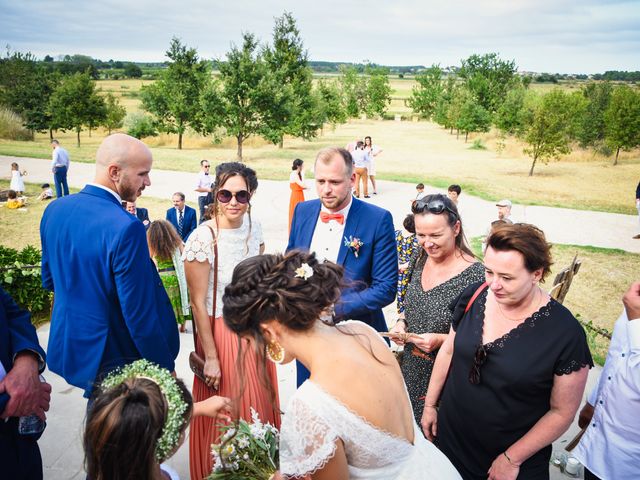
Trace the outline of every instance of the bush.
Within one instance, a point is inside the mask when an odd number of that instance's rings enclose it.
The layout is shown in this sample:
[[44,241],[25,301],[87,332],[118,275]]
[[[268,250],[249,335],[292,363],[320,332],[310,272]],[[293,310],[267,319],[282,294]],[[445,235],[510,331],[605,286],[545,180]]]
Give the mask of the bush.
[[481,139],[479,138],[477,139],[475,139],[469,149],[474,150],[486,150],[487,148],[483,143]]
[[127,133],[132,136],[139,139],[152,136],[157,136],[158,134],[151,118],[143,114],[137,113],[129,115],[128,116],[125,123],[127,128]]
[[0,108],[0,138],[11,140],[21,140],[26,141],[33,140],[33,136],[32,132],[25,128],[23,124],[23,120],[19,115],[8,109],[4,108]]
[[[0,245],[0,283],[3,287],[21,307],[28,310],[35,315],[49,312],[51,305],[52,293],[42,288],[41,271],[41,251],[31,245],[20,251]],[[27,268],[32,266],[35,268]]]

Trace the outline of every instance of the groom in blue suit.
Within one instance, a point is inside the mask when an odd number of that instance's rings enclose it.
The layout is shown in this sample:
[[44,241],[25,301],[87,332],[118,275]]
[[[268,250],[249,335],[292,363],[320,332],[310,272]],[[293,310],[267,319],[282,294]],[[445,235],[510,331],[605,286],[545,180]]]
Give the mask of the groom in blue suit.
[[[365,322],[379,331],[388,331],[382,309],[394,301],[396,292],[398,262],[392,217],[388,211],[352,197],[355,176],[351,155],[347,150],[339,148],[327,148],[318,153],[314,167],[315,183],[319,199],[299,203],[294,212],[287,250],[300,249],[315,252],[318,259],[332,261],[345,267],[345,279],[352,285],[342,292],[341,300],[335,307],[336,320],[356,319]],[[298,387],[310,376],[307,369],[298,362]]]
[[141,141],[123,134],[114,134],[104,140],[97,151],[95,182],[87,185],[80,193],[59,199],[47,206],[40,225],[42,248],[42,281],[44,287],[54,292],[54,299],[48,348],[48,363],[50,370],[62,376],[69,383],[85,390],[85,396],[90,397],[95,384],[111,370],[141,358],[147,359],[173,372],[179,348],[179,336],[172,307],[156,270],[150,258],[143,223],[122,208],[121,201],[135,202],[146,186],[150,185],[149,174],[152,163],[151,152]]

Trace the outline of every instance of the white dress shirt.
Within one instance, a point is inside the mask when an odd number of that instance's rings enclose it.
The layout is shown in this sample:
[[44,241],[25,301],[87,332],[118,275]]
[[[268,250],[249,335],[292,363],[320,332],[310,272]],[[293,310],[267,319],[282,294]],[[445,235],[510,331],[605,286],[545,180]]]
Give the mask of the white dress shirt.
[[595,407],[594,415],[580,442],[572,454],[595,475],[603,480],[640,478],[640,319],[629,321],[625,311],[615,325],[605,365],[597,384],[588,396],[588,402]]
[[117,193],[109,188],[104,186],[100,184],[90,182],[86,184],[89,185],[100,188],[108,192],[114,196],[117,200],[119,204],[122,204],[122,200],[118,193]]
[[1,361],[0,362],[0,381],[2,381],[6,375],[6,371]]
[[367,168],[370,164],[370,159],[371,157],[368,151],[357,149],[351,152],[353,162],[355,168]]
[[310,251],[315,253],[319,262],[326,260],[336,263],[340,247],[343,241],[343,235],[347,220],[348,213],[353,202],[350,200],[349,204],[341,210],[337,212],[331,212],[322,205],[321,212],[343,214],[344,216],[344,221],[342,225],[337,220],[331,220],[326,223],[322,222],[319,214],[316,225],[310,245]]
[[[203,188],[210,189],[213,182],[213,176],[202,171],[198,173],[197,182],[195,188]],[[207,196],[209,192],[196,191],[197,197],[202,197]]]
[[57,145],[53,150],[52,155],[52,161],[51,166],[52,170],[57,167],[67,167],[68,169],[70,163],[68,153],[65,149]]

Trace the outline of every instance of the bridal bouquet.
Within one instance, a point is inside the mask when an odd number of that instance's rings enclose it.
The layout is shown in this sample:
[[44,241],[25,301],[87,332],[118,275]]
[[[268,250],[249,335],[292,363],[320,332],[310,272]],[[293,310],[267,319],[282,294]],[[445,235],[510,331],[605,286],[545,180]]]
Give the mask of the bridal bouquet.
[[278,450],[279,432],[275,427],[268,423],[262,423],[256,411],[252,409],[252,422],[249,423],[241,419],[236,426],[232,425],[223,427],[224,433],[221,438],[219,444],[212,445],[212,453],[214,461],[213,470],[207,480],[268,480],[278,468],[279,462]]

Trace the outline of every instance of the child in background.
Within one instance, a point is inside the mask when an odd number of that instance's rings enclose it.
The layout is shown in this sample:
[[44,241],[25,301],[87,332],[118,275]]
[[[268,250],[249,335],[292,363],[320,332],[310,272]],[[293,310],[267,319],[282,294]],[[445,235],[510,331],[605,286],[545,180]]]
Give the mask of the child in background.
[[38,198],[39,201],[49,200],[53,198],[53,192],[48,183],[46,183],[41,186],[42,190]]
[[20,172],[18,164],[14,162],[11,165],[11,173],[10,190],[14,190],[18,196],[22,196],[25,190],[24,182],[22,177],[27,175],[27,171]]
[[420,183],[416,185],[416,189],[417,193],[415,199],[413,200],[419,200],[423,198],[426,194],[424,191],[425,187],[423,183]]
[[9,190],[8,194],[7,207],[7,208],[12,209],[17,209],[25,206],[25,202],[23,198],[19,199],[16,191],[14,190]]
[[415,223],[413,214],[408,214],[403,221],[403,230],[395,230],[395,235],[398,257],[398,272],[397,295],[397,310],[398,314],[403,314],[404,310],[404,301],[409,281],[409,264],[413,254],[419,247],[415,231]]
[[85,453],[85,466],[88,478],[99,480],[118,479],[140,479],[163,478],[179,480],[177,472],[162,463],[173,455],[184,441],[186,428],[192,415],[204,415],[229,421],[229,400],[223,397],[213,396],[204,401],[193,404],[191,395],[182,381],[173,377],[169,371],[145,360],[138,360],[109,375],[102,383],[95,400],[87,415],[83,442]]
[[461,189],[460,185],[454,184],[453,184],[448,187],[448,191],[447,194],[454,204],[457,205],[458,203],[459,196],[461,193]]

